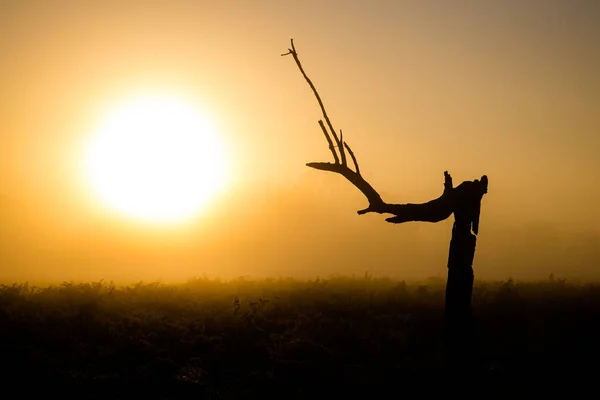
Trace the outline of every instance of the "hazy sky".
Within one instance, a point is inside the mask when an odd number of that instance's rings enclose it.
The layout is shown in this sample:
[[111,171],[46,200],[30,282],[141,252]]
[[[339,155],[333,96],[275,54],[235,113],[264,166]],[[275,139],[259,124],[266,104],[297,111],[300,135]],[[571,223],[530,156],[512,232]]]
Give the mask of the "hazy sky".
[[[382,215],[356,216],[356,210],[366,207],[366,199],[341,176],[306,168],[306,161],[330,161],[331,156],[319,128],[320,109],[291,57],[281,57],[293,36],[303,65],[319,90],[333,122],[353,147],[365,176],[389,203],[424,202],[441,195],[444,169],[450,171],[456,183],[489,175],[489,193],[484,197],[475,266],[477,278],[545,278],[550,274],[600,278],[600,176],[600,3],[592,0],[419,1],[287,0],[257,1],[55,1],[0,0],[0,279],[179,279],[194,275],[283,275],[310,276],[369,272],[403,277],[444,276],[452,219],[439,223],[386,224]],[[131,94],[152,90],[170,92],[192,99],[214,122],[228,152],[232,170],[227,190],[197,220],[168,229],[136,224],[99,209],[81,181],[77,162],[81,146],[114,103]]]

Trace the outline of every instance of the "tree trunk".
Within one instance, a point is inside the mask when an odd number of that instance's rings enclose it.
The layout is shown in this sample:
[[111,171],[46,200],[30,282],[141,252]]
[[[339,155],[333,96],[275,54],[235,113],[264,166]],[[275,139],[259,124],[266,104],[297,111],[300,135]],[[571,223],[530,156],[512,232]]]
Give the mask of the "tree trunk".
[[464,224],[457,220],[454,224],[450,245],[448,261],[448,277],[446,289],[445,322],[446,333],[445,338],[446,362],[448,367],[453,371],[463,371],[467,369],[471,369],[476,366],[477,348],[475,330],[471,304],[474,275],[472,267],[476,242],[476,236],[470,232],[470,224]]

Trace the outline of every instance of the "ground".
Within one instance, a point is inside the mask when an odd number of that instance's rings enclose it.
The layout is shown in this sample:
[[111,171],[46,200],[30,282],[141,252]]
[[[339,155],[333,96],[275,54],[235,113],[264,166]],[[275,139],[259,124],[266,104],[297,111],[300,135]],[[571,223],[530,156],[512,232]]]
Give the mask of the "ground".
[[[0,351],[5,389],[13,384],[32,389],[43,387],[95,388],[84,398],[125,398],[123,387],[147,391],[145,398],[305,398],[332,393],[358,398],[380,398],[417,388],[427,394],[450,373],[443,368],[443,326],[444,282],[436,279],[417,283],[368,277],[337,277],[307,281],[280,279],[253,281],[241,279],[226,282],[197,278],[179,286],[155,283],[120,286],[103,282],[34,287],[22,283],[0,286]],[[597,360],[600,353],[600,284],[573,284],[555,279],[535,283],[515,282],[511,279],[501,282],[476,282],[473,299],[481,366],[476,375],[465,378],[467,387],[475,381],[505,388],[521,379],[529,381],[540,376],[540,385],[550,385],[560,379],[589,371],[590,360]]]

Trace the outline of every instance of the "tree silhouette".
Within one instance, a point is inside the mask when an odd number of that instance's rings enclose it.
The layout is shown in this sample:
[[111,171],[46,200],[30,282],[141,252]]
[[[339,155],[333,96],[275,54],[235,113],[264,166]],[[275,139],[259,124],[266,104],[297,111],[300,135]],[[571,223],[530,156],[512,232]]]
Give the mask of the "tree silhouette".
[[[393,214],[386,221],[392,223],[400,223],[413,221],[428,222],[438,222],[446,219],[453,214],[455,218],[449,250],[445,306],[445,339],[447,363],[454,371],[472,367],[475,361],[475,340],[471,301],[474,276],[472,266],[479,227],[480,206],[482,197],[488,191],[488,177],[484,175],[478,180],[466,181],[454,188],[450,173],[444,170],[444,190],[440,197],[425,203],[417,204],[391,204],[384,202],[378,192],[362,177],[355,154],[343,137],[342,131],[336,132],[326,111],[320,96],[312,82],[305,72],[299,58],[292,38],[291,47],[282,56],[292,55],[300,71],[312,90],[319,104],[325,121],[318,121],[335,162],[312,162],[305,165],[315,169],[337,173],[343,176],[364,194],[369,203],[368,207],[357,212],[360,215],[371,212]],[[352,160],[354,171],[347,164],[347,154]]]

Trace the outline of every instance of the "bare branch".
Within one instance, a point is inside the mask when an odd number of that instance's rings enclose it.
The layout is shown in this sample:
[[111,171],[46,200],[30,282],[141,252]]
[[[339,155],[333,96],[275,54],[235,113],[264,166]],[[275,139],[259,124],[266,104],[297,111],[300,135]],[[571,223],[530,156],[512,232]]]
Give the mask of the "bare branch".
[[379,194],[367,181],[365,181],[361,175],[353,171],[344,165],[321,162],[313,162],[305,164],[308,166],[315,169],[333,172],[341,174],[343,176],[361,191],[367,198],[369,202],[369,206],[368,211],[363,210],[364,212],[359,211],[358,213],[361,214],[368,212],[387,212],[385,211],[381,211],[386,204],[384,203]]
[[356,173],[361,176],[358,164],[355,156],[353,152],[350,148],[348,144],[345,142],[343,142],[344,145],[352,159],[356,169]]
[[386,218],[386,221],[392,223],[399,223],[415,221],[424,222],[438,222],[447,219],[453,213],[453,200],[452,191],[446,192],[446,191],[438,198],[425,203],[419,204],[411,204],[389,205],[388,209],[390,213],[395,214],[395,217]]
[[298,57],[294,44],[293,39],[291,39],[291,49],[288,49],[288,53],[283,54],[281,56],[292,55],[300,71],[312,90],[318,102],[325,120],[338,147],[343,151],[343,146],[335,131],[323,104],[321,98],[312,82],[305,72]]
[[[452,214],[454,206],[454,191],[451,186],[446,186],[442,195],[438,198],[422,204],[389,204],[384,202],[378,192],[358,173],[351,170],[347,167],[339,164],[326,163],[322,162],[312,162],[305,165],[320,170],[338,173],[343,176],[362,192],[369,202],[369,206],[366,208],[357,212],[360,215],[371,212],[395,214],[395,217],[387,218],[386,222],[399,223],[412,221],[431,222],[438,222],[447,218]],[[446,176],[446,184],[451,179],[450,175],[445,172]]]
[[[452,178],[448,172],[444,170],[444,190],[441,196],[428,202],[420,204],[389,204],[383,201],[380,195],[361,175],[357,160],[349,145],[343,139],[343,133],[340,129],[340,137],[338,138],[326,112],[322,101],[314,85],[305,72],[300,62],[292,38],[291,43],[292,48],[288,52],[282,55],[292,55],[300,71],[312,90],[319,104],[328,126],[340,152],[341,164],[332,140],[322,120],[319,120],[319,124],[325,136],[334,158],[334,163],[322,162],[306,163],[307,166],[315,169],[337,173],[343,176],[364,194],[369,203],[368,207],[357,212],[360,215],[371,212],[395,214],[395,216],[385,220],[391,223],[401,223],[410,221],[433,222],[438,222],[447,218],[454,212],[457,221],[460,220],[473,225],[475,233],[477,233],[479,216],[478,209],[472,202],[480,201],[483,194],[487,192],[487,177],[483,176],[481,181],[464,182],[456,188],[453,187]],[[347,150],[355,165],[356,171],[351,170],[347,165],[345,150]]]
[[335,152],[335,147],[327,130],[322,120],[319,120],[318,122],[325,136],[329,146],[330,151],[331,151],[334,158],[336,164],[339,164],[339,160],[336,150]]
[[340,130],[340,135],[339,150],[340,152],[342,165],[347,166],[346,157],[343,144],[344,143],[343,138],[343,134],[341,128]]

